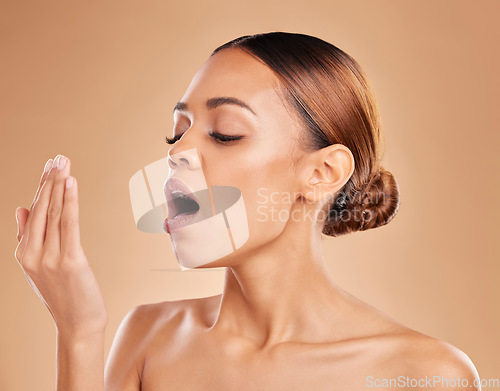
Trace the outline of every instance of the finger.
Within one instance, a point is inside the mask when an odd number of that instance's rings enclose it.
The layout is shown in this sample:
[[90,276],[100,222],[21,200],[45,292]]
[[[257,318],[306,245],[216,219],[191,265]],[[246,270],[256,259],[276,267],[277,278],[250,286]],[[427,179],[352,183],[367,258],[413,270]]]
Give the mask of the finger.
[[71,258],[77,254],[80,248],[79,214],[78,199],[78,190],[76,181],[74,177],[68,176],[66,179],[65,186],[63,208],[61,215],[61,254],[66,255]]
[[29,211],[24,208],[17,212],[20,216],[19,223],[19,238],[17,239],[21,241],[16,251],[16,259],[18,253],[19,255],[18,261],[20,261],[23,255],[26,248],[28,236],[29,229],[28,228],[31,223],[32,212],[35,204],[38,199],[40,195],[41,190],[48,177],[51,168],[53,163],[53,159],[49,159],[46,163],[44,167],[44,171],[41,178],[40,183]]
[[59,155],[55,162],[57,168],[55,175],[54,182],[47,211],[47,218],[46,235],[44,245],[45,250],[50,254],[59,254],[61,249],[60,245],[61,241],[61,230],[60,226],[61,220],[61,215],[63,207],[63,203],[65,180],[68,175],[69,175],[70,165],[69,159],[64,156]]
[[21,229],[21,227],[19,223],[20,219],[18,216],[18,209],[16,209],[16,217],[17,229],[17,233],[16,237],[18,242],[21,240],[22,236],[22,232],[24,232],[24,229]]
[[47,177],[49,171],[53,164],[53,160],[49,158],[44,167],[44,169],[42,175],[40,179],[39,185],[36,192],[30,208],[30,212],[33,208],[34,204],[36,201],[39,195],[41,189]]
[[46,163],[36,192],[29,210],[20,207],[16,209],[16,220],[18,224],[18,241],[20,241],[23,235],[28,217],[40,192],[42,186],[47,176],[47,174],[52,165],[53,161],[51,158]]
[[29,215],[29,211],[25,208],[17,208],[16,211],[16,219],[18,227],[18,241],[20,241],[25,231],[26,223]]
[[24,247],[22,250],[22,258],[29,245],[31,251],[36,255],[39,254],[42,249],[45,237],[47,222],[47,211],[50,200],[56,172],[55,166],[52,166],[49,171],[32,210],[29,215],[25,226],[25,230],[23,238],[24,242]]

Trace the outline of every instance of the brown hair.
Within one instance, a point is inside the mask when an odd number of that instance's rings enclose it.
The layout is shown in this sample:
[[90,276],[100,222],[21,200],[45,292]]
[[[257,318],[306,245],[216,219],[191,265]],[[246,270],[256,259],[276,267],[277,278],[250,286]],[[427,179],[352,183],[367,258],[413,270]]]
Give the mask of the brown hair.
[[352,152],[355,162],[355,169],[349,180],[337,194],[329,208],[323,231],[325,235],[335,236],[385,225],[394,217],[399,208],[399,191],[397,183],[392,174],[380,165],[382,146],[382,139],[378,109],[372,89],[364,72],[353,58],[332,44],[315,37],[298,33],[272,32],[260,34],[242,36],[216,48],[211,55],[228,48],[239,48],[260,60],[275,72],[280,82],[280,86],[288,103],[308,130],[300,137],[303,150],[316,150],[335,144],[343,144]]

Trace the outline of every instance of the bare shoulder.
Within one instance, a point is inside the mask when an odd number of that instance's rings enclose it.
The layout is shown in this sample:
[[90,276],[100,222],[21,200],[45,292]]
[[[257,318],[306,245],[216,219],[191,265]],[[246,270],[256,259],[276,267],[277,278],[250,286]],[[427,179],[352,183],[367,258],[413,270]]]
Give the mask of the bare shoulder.
[[[388,315],[351,295],[347,295],[348,300],[357,311],[358,317],[350,323],[359,325],[352,339],[354,346],[362,347],[364,365],[360,366],[372,381],[371,386],[378,388],[391,389],[412,389],[441,390],[446,389],[475,391],[474,383],[479,381],[478,372],[469,357],[462,351],[451,344],[412,329],[388,316]],[[451,384],[458,379],[464,379],[463,384],[468,386],[462,387]],[[436,383],[431,385],[421,379],[435,379]],[[415,387],[405,382],[410,381],[421,382]],[[392,387],[395,379],[396,387]],[[438,380],[445,382],[438,384]],[[397,383],[398,379],[404,382]],[[387,383],[392,379],[393,383]],[[449,387],[446,386],[447,379]]]
[[407,329],[402,332],[388,337],[390,341],[384,355],[383,366],[380,366],[380,372],[385,378],[399,379],[401,385],[408,389],[418,389],[441,390],[445,389],[462,390],[480,390],[479,386],[475,389],[474,384],[479,384],[479,375],[474,365],[468,356],[461,350],[449,343],[429,336],[411,329]]
[[168,331],[175,332],[180,323],[188,317],[195,320],[203,321],[203,316],[208,314],[220,300],[220,295],[207,297],[178,300],[147,304],[140,305],[129,311],[123,319],[117,332],[117,336],[125,335],[129,341],[136,342],[142,341],[141,345],[146,345],[145,342],[160,333],[164,336]]
[[130,310],[123,318],[115,335],[105,368],[105,380],[106,390],[139,390],[141,382],[144,365],[150,350],[156,346],[163,346],[173,341],[172,336],[180,329],[180,325],[188,318],[193,319],[200,318],[200,314],[209,309],[217,302],[217,295],[212,297],[189,299],[174,301],[167,301],[156,303],[140,305]]

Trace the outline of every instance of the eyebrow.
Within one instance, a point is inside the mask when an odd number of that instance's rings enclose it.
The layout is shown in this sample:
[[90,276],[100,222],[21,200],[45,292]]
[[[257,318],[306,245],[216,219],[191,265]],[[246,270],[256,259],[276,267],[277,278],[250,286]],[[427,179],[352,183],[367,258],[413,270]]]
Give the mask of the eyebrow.
[[[223,105],[235,105],[243,108],[249,111],[256,116],[256,114],[252,108],[247,104],[241,100],[237,98],[233,97],[215,97],[207,100],[205,106],[206,104],[207,109],[211,110]],[[177,110],[182,111],[187,111],[188,107],[187,103],[180,101],[174,106],[173,113]]]

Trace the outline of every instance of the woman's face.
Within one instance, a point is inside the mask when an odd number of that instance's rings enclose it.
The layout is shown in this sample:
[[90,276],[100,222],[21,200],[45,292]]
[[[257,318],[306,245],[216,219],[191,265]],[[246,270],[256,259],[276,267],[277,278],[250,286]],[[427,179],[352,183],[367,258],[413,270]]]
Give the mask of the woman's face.
[[[278,81],[273,72],[257,59],[240,49],[223,49],[208,59],[194,77],[186,92],[174,110],[174,136],[183,135],[169,150],[170,175],[179,178],[195,192],[200,187],[189,178],[197,178],[193,173],[198,170],[204,177],[207,186],[230,186],[240,190],[243,198],[248,226],[248,239],[243,246],[230,254],[210,263],[213,267],[234,265],[236,255],[255,250],[269,243],[282,232],[288,219],[291,206],[297,198],[298,185],[293,163],[299,152],[295,139],[298,135],[299,125],[284,104],[276,89]],[[190,226],[179,229],[171,238],[178,254],[187,249],[199,248],[202,252],[204,236],[202,230],[191,236],[182,235]],[[214,137],[212,132],[240,139],[226,142]],[[212,242],[204,245],[218,245]]]

